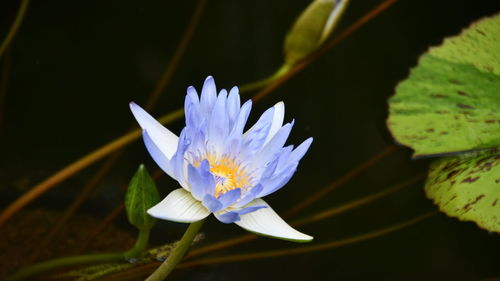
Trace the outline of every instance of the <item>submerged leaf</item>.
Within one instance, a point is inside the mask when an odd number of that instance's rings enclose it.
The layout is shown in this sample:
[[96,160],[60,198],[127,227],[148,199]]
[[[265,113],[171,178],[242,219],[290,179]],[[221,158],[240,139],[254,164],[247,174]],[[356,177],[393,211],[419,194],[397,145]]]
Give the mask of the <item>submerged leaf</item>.
[[490,231],[500,232],[500,148],[480,153],[469,153],[455,157],[444,157],[433,162],[431,166],[425,188],[427,196],[433,200],[440,208],[444,212],[448,215],[466,221],[474,221],[480,226]]
[[143,165],[140,166],[130,182],[125,199],[125,205],[128,219],[131,224],[141,230],[146,230],[151,228],[157,220],[149,215],[145,212],[160,201],[160,197],[153,180]]
[[463,31],[460,35],[447,39],[441,46],[432,48],[420,58],[418,66],[412,69],[409,77],[397,86],[395,95],[389,100],[390,112],[387,124],[394,137],[399,143],[409,146],[415,150],[414,156],[445,154],[495,147],[500,144],[500,15],[479,21]]

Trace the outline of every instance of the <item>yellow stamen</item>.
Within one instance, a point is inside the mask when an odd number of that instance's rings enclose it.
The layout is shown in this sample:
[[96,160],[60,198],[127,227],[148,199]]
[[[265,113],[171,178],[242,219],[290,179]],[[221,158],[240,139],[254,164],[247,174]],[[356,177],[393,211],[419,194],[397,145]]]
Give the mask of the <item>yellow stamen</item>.
[[[244,168],[233,158],[225,156],[218,158],[211,154],[206,154],[205,159],[209,161],[210,167],[210,171],[213,175],[216,183],[216,187],[214,196],[217,197],[231,190],[238,188],[243,188],[250,185],[250,178],[247,174]],[[196,161],[195,166],[198,166],[201,161]]]

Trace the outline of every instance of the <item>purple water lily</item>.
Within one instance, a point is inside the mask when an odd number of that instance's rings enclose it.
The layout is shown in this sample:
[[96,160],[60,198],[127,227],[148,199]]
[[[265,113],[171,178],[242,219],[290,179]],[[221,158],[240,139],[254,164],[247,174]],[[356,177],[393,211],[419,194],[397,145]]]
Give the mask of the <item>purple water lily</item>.
[[185,109],[186,125],[178,137],[162,125],[135,103],[130,103],[130,107],[136,119],[143,130],[143,139],[149,153],[162,170],[179,182],[182,188],[173,190],[165,199],[147,211],[151,216],[172,221],[190,223],[203,219],[213,213],[218,220],[224,223],[234,223],[245,229],[256,233],[289,240],[308,241],[314,238],[292,228],[261,198],[276,191],[285,185],[295,172],[300,159],[305,155],[312,141],[310,137],[294,149],[293,145],[284,146],[292,128],[293,122],[283,125],[284,113],[284,105],[282,101],[263,113],[260,118],[251,128],[243,132],[252,106],[251,99],[241,105],[237,86],[233,87],[229,93],[223,89],[218,94],[212,76],[205,80],[200,98],[193,86],[188,88],[185,100]]

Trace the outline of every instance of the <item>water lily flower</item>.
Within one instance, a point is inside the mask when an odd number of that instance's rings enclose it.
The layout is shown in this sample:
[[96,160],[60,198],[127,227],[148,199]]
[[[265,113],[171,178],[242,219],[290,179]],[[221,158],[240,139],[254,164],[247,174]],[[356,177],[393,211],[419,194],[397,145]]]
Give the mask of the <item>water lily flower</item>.
[[193,86],[188,88],[185,100],[185,111],[186,125],[178,137],[162,125],[135,103],[131,102],[130,109],[143,130],[143,139],[147,149],[154,160],[163,171],[179,182],[181,188],[175,189],[165,199],[147,211],[151,216],[166,220],[189,223],[201,220],[213,213],[218,220],[224,223],[234,223],[249,231],[268,236],[295,241],[308,241],[314,238],[292,228],[261,198],[280,189],[288,182],[296,170],[299,161],[307,151],[312,141],[310,137],[294,149],[293,145],[284,146],[292,128],[293,122],[283,125],[284,113],[284,103],[280,102],[265,111],[257,122],[244,133],[244,129],[252,106],[251,99],[241,105],[238,87],[233,87],[228,93],[223,88],[218,95],[213,77],[208,77],[204,83],[200,98]]

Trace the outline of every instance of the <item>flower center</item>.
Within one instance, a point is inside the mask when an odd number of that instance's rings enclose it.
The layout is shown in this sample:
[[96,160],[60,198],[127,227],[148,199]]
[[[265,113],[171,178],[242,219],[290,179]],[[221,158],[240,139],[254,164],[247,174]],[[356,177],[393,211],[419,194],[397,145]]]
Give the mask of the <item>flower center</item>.
[[231,190],[238,188],[244,188],[250,185],[250,180],[249,176],[245,173],[245,169],[241,168],[239,163],[236,162],[235,159],[227,157],[221,157],[219,160],[214,157],[206,157],[210,164],[210,171],[214,176],[216,187],[214,196],[217,197]]

